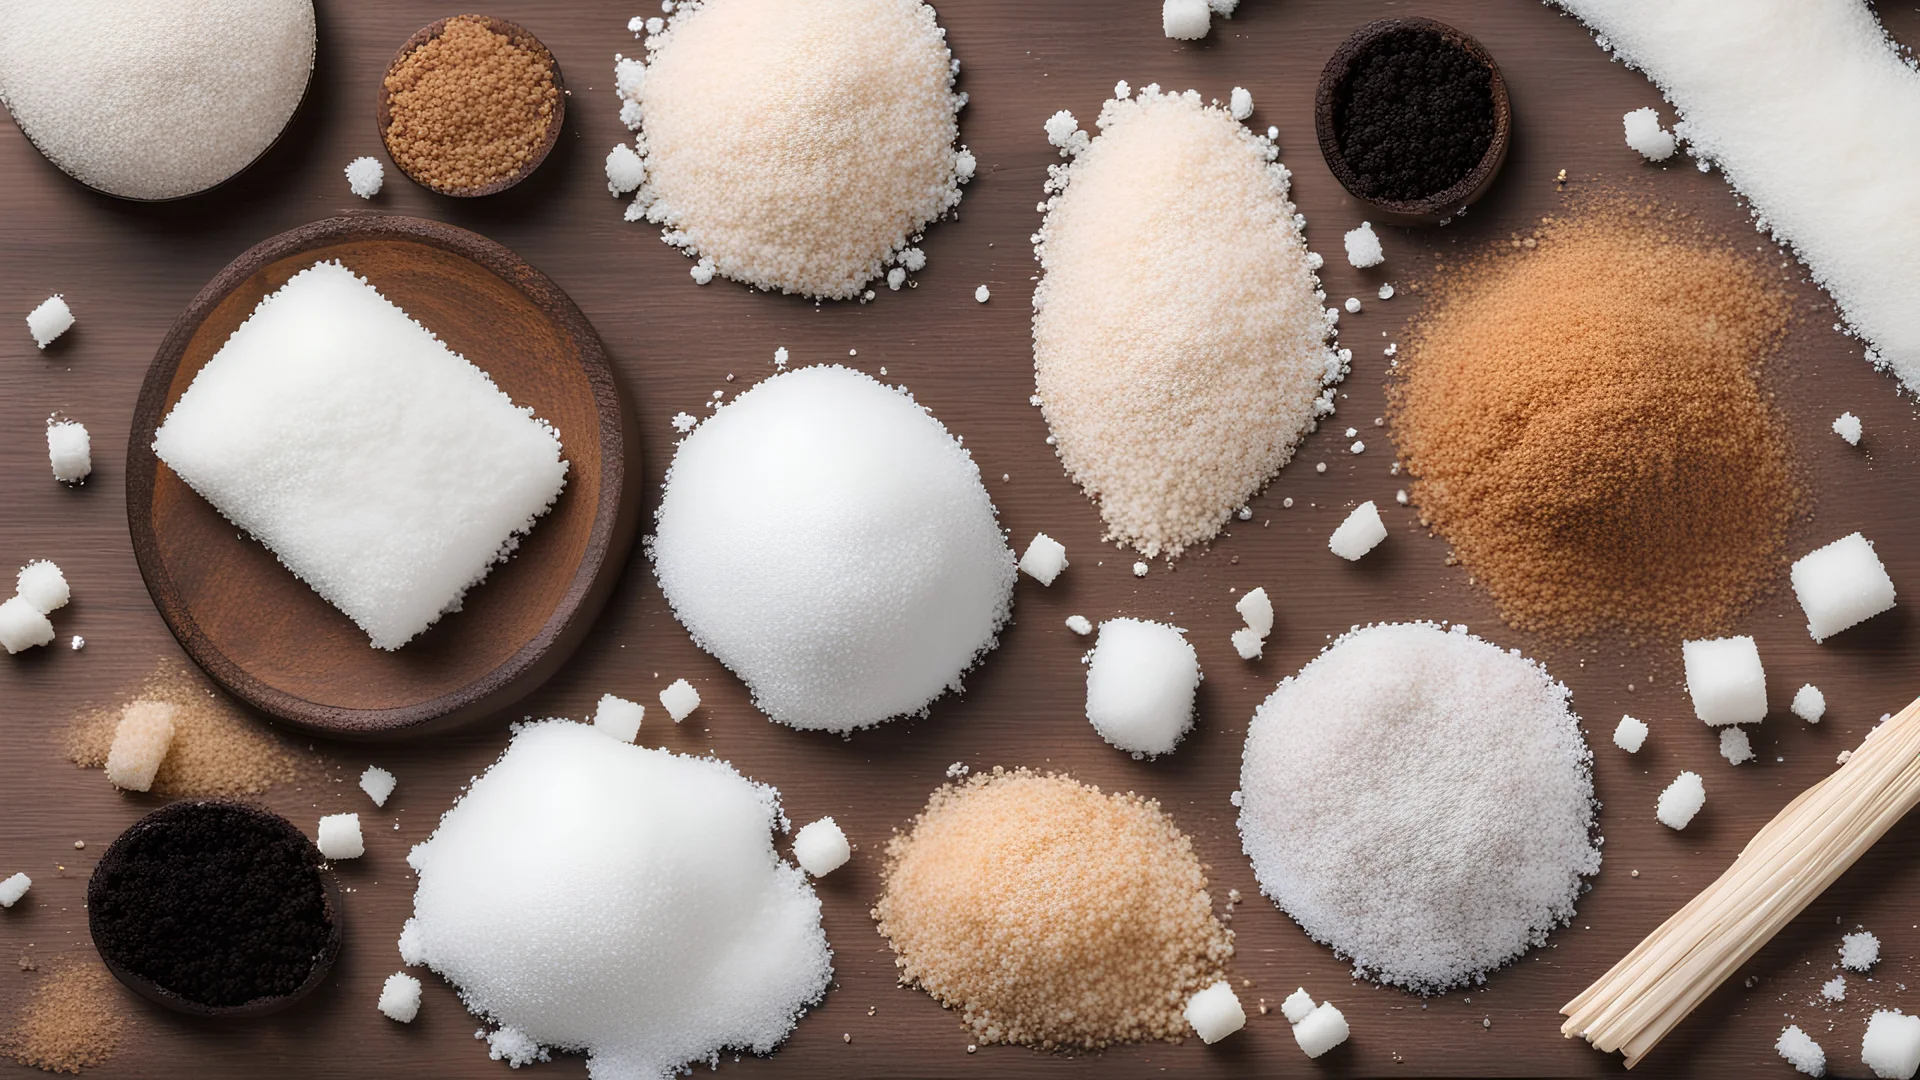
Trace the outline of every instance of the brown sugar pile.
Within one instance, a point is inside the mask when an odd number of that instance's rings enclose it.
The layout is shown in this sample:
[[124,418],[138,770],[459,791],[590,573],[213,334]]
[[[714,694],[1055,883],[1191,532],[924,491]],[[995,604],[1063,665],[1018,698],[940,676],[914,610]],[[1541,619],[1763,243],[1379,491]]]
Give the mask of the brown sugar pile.
[[1605,631],[1662,636],[1701,636],[1721,629],[1779,579],[1788,525],[1801,503],[1781,423],[1758,379],[1760,365],[1777,346],[1789,321],[1789,300],[1763,267],[1667,211],[1617,202],[1545,228],[1457,270],[1431,292],[1389,387],[1389,413],[1422,522],[1440,533],[1514,626],[1564,638]]
[[126,1022],[122,991],[109,972],[97,961],[89,959],[55,963],[27,1002],[12,1028],[0,1037],[0,1053],[22,1064],[55,1073],[75,1073],[107,1061],[120,1046]]
[[1064,776],[996,769],[938,789],[909,832],[892,839],[874,918],[894,949],[902,983],[919,985],[945,1006],[959,1010],[978,1042],[1026,1044],[1047,1049],[1096,1049],[1118,1042],[1181,1038],[1189,1031],[1182,1012],[1189,997],[1219,979],[1234,936],[1212,914],[1205,873],[1188,840],[1154,802],[1132,794],[1109,795]]
[[467,192],[513,176],[537,153],[560,105],[552,56],[535,40],[495,32],[484,17],[467,15],[448,20],[442,32],[401,59],[383,81],[390,98],[389,120],[383,135],[388,151],[403,171],[428,187],[445,192]]

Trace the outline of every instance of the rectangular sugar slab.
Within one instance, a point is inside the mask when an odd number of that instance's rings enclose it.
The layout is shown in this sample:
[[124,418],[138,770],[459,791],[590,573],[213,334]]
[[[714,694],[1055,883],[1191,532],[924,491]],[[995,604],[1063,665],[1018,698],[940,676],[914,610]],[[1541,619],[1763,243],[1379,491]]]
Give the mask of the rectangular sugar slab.
[[154,453],[231,521],[261,541],[287,568],[361,627],[376,648],[395,650],[452,610],[554,503],[565,485],[567,469],[556,430],[511,399],[483,372],[338,262],[319,262],[264,299],[199,373],[155,434]]

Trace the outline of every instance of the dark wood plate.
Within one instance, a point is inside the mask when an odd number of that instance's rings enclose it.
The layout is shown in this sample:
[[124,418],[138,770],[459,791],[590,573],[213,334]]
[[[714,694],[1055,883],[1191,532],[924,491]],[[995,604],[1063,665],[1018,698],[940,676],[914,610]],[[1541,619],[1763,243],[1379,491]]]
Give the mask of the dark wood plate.
[[[509,704],[547,679],[582,640],[623,568],[636,529],[637,509],[630,489],[638,471],[636,436],[594,329],[556,284],[500,245],[456,226],[407,217],[361,217],[323,220],[273,237],[242,254],[199,293],[163,340],[137,400],[128,447],[127,512],[136,561],[158,610],[187,653],[223,687],[275,718],[326,734],[372,736],[412,734],[484,715]],[[263,545],[246,537],[154,456],[153,433],[192,380],[264,297],[301,270],[322,259],[338,259],[490,375],[507,394],[557,427],[570,468],[566,490],[511,557],[468,594],[463,605],[397,651],[378,651],[349,619],[285,569]]]

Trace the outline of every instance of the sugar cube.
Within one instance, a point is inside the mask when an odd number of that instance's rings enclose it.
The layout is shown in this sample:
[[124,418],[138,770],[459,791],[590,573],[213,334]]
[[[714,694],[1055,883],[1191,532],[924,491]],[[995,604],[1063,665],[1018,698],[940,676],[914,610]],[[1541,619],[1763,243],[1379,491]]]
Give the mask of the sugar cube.
[[1111,746],[1140,756],[1171,752],[1192,724],[1195,694],[1202,677],[1196,653],[1181,629],[1162,623],[1125,618],[1103,621],[1087,667],[1086,715],[1096,730]]
[[1624,136],[1628,145],[1650,161],[1663,161],[1671,157],[1676,149],[1676,139],[1673,133],[1661,128],[1657,113],[1652,107],[1644,107],[1627,113],[1623,117]]
[[22,872],[17,872],[0,883],[0,908],[10,908],[27,893],[32,883],[28,875]]
[[1736,725],[1721,728],[1720,737],[1720,753],[1732,764],[1737,765],[1755,757],[1748,732]]
[[1675,830],[1683,830],[1703,806],[1706,798],[1703,782],[1698,774],[1690,771],[1684,771],[1663,790],[1658,799],[1657,817],[1660,822]]
[[1240,657],[1245,660],[1253,660],[1262,656],[1264,643],[1263,639],[1250,627],[1242,627],[1231,633],[1231,643]]
[[1643,721],[1628,715],[1623,715],[1613,734],[1613,740],[1617,746],[1629,753],[1637,753],[1643,746],[1649,732],[1649,726]]
[[419,979],[409,974],[403,972],[390,975],[385,981],[378,1002],[378,1010],[390,1019],[402,1023],[409,1023],[417,1017],[422,998],[422,985]]
[[90,436],[85,426],[72,420],[49,424],[46,431],[51,469],[57,481],[74,484],[85,482],[91,471]]
[[1244,594],[1235,604],[1236,611],[1242,616],[1245,623],[1258,637],[1264,638],[1270,634],[1274,625],[1274,608],[1264,587],[1257,587]]
[[1895,588],[1871,543],[1858,531],[1814,551],[1793,563],[1790,575],[1795,594],[1808,620],[1808,631],[1816,643],[1895,606]]
[[596,729],[620,742],[630,743],[635,740],[642,725],[645,711],[644,705],[608,693],[603,695],[598,704],[593,722]]
[[1019,569],[1046,586],[1050,586],[1060,573],[1069,565],[1064,546],[1044,533],[1037,533],[1018,562]]
[[827,816],[803,826],[795,835],[793,842],[794,859],[807,873],[815,877],[821,877],[844,865],[850,858],[851,850],[848,838],[832,817]]
[[26,598],[17,595],[0,604],[0,647],[4,647],[9,654],[16,654],[28,648],[42,646],[54,640],[55,630],[45,614]]
[[1342,1013],[1330,1002],[1323,1002],[1303,1019],[1293,1025],[1293,1033],[1297,1043],[1309,1058],[1317,1058],[1348,1039],[1349,1027]]
[[1911,1080],[1920,1070],[1920,1017],[1882,1010],[1873,1012],[1864,1035],[1861,1050],[1861,1062],[1884,1080]]
[[1348,260],[1355,268],[1365,268],[1377,265],[1384,261],[1384,252],[1381,240],[1368,221],[1363,221],[1362,226],[1344,233],[1344,244]]
[[1234,120],[1243,121],[1249,118],[1253,110],[1254,105],[1251,93],[1245,88],[1236,86],[1231,89],[1229,100],[1229,113]]
[[1683,663],[1686,683],[1697,717],[1711,726],[1751,723],[1763,720],[1767,710],[1763,668],[1754,639],[1748,635],[1716,639],[1683,641]]
[[1227,980],[1220,980],[1197,992],[1190,998],[1184,1011],[1185,1019],[1205,1044],[1212,1044],[1244,1028],[1247,1018],[1243,1007]]
[[1805,684],[1796,692],[1789,709],[1796,715],[1810,723],[1818,723],[1822,718],[1826,709],[1826,702],[1823,692],[1812,684]]
[[1791,1025],[1783,1030],[1774,1046],[1780,1056],[1802,1073],[1817,1077],[1823,1076],[1825,1071],[1825,1055],[1821,1046],[1796,1025]]
[[1206,0],[1164,0],[1162,9],[1163,33],[1168,38],[1182,40],[1196,40],[1206,36],[1210,28],[1211,11]]
[[1388,536],[1387,530],[1374,502],[1369,500],[1356,507],[1330,537],[1329,548],[1340,557],[1353,561],[1360,559]]
[[1844,1001],[1846,996],[1846,980],[1844,975],[1837,975],[1822,985],[1821,992],[1823,999],[1836,1002]]
[[16,581],[16,595],[26,600],[44,615],[67,605],[71,597],[70,587],[59,567],[49,560],[36,560],[29,563],[19,571]]
[[376,766],[370,766],[360,775],[359,786],[378,807],[383,807],[395,788],[397,781],[395,775],[386,769]]
[[1845,969],[1860,972],[1867,972],[1880,959],[1880,942],[1872,932],[1861,931],[1843,935],[1840,951],[1841,965]]
[[1302,987],[1297,989],[1283,1001],[1281,1007],[1283,1014],[1290,1024],[1298,1024],[1315,1010],[1315,1004],[1308,992]]
[[72,312],[61,294],[54,294],[38,305],[26,318],[30,332],[38,348],[43,350],[76,322]]
[[673,721],[678,723],[700,706],[701,700],[699,692],[682,677],[660,692],[659,699]]
[[1093,628],[1092,623],[1085,616],[1076,614],[1068,617],[1064,623],[1075,633],[1082,636],[1090,634]]
[[123,710],[116,727],[104,770],[109,781],[122,790],[145,792],[150,790],[156,773],[169,751],[175,732],[175,706],[166,702],[141,699],[129,703]]
[[341,813],[323,816],[319,822],[316,843],[321,855],[330,860],[341,860],[361,857],[365,850],[358,813]]
[[1844,412],[1832,422],[1832,431],[1851,445],[1857,446],[1863,434],[1863,427],[1861,419],[1850,412]]

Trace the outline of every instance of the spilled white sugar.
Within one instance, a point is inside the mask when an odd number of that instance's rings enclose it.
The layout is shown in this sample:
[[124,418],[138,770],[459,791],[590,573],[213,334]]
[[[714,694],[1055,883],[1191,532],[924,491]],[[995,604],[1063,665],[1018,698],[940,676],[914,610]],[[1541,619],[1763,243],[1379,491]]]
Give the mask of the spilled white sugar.
[[54,640],[55,630],[45,614],[26,598],[16,595],[0,604],[0,645],[10,654],[16,654],[26,649],[45,645]]
[[1302,986],[1288,996],[1282,1003],[1282,1013],[1290,1024],[1297,1024],[1306,1018],[1317,1007],[1311,996]]
[[1832,422],[1832,430],[1850,445],[1859,446],[1863,433],[1863,425],[1861,419],[1850,412],[1844,412]]
[[1830,1001],[1844,1001],[1846,996],[1846,980],[1844,975],[1837,975],[1822,984],[1821,991],[1822,997]]
[[1827,705],[1824,693],[1812,684],[1804,684],[1795,694],[1789,709],[1793,714],[1810,723],[1818,723],[1824,715]]
[[39,349],[43,350],[74,324],[75,318],[63,296],[56,294],[39,303],[26,317],[30,334]]
[[1724,638],[1683,641],[1682,645],[1685,682],[1696,716],[1710,727],[1760,722],[1766,715],[1767,705],[1763,667],[1754,638],[1744,635]]
[[1464,632],[1415,622],[1371,626],[1343,636],[1259,706],[1248,731],[1241,773],[1240,833],[1262,889],[1312,937],[1335,948],[1364,976],[1425,993],[1468,982],[1543,943],[1549,931],[1571,919],[1584,876],[1598,872],[1601,854],[1591,834],[1595,811],[1588,750],[1568,704],[1568,691],[1536,663]]
[[1389,534],[1373,500],[1368,500],[1355,508],[1329,538],[1329,550],[1348,561],[1356,561],[1365,555],[1386,538]]
[[645,705],[607,693],[599,699],[593,721],[595,728],[616,741],[630,743],[636,738],[644,720]]
[[1670,158],[1676,150],[1676,140],[1673,133],[1661,128],[1657,112],[1648,106],[1626,113],[1623,118],[1625,140],[1629,146],[1650,161],[1659,162]]
[[697,690],[685,679],[681,677],[660,692],[659,699],[661,704],[675,723],[680,723],[700,705],[701,699]]
[[1344,234],[1344,245],[1350,264],[1357,268],[1368,268],[1384,262],[1384,250],[1381,240],[1368,221],[1363,221],[1359,227]]
[[71,421],[50,422],[46,430],[50,464],[55,478],[63,483],[76,484],[84,482],[92,470],[90,437],[85,425]]
[[1750,737],[1746,730],[1739,727],[1729,726],[1721,729],[1719,752],[1731,764],[1737,765],[1756,757],[1751,745]]
[[809,874],[815,877],[823,876],[845,864],[851,857],[850,841],[840,827],[830,815],[803,826],[794,836],[793,849],[795,861]]
[[605,160],[605,170],[610,194],[617,196],[628,194],[638,188],[645,178],[645,167],[641,159],[631,146],[621,143],[611,148]]
[[29,890],[32,883],[30,877],[22,872],[16,872],[4,880],[0,880],[0,908],[12,908]]
[[1107,743],[1138,757],[1170,753],[1193,724],[1195,695],[1202,676],[1196,653],[1180,628],[1156,622],[1124,618],[1103,621],[1089,659],[1086,680],[1086,716]]
[[1045,586],[1049,586],[1068,565],[1065,546],[1044,533],[1037,533],[1029,544],[1018,564],[1020,569]]
[[1840,951],[1840,964],[1845,969],[1858,972],[1867,972],[1880,959],[1880,942],[1875,935],[1866,930],[1843,935]]
[[357,859],[366,853],[358,813],[340,813],[320,817],[315,842],[321,854],[329,860]]
[[1247,1019],[1244,1009],[1228,980],[1219,980],[1194,994],[1189,1000],[1184,1011],[1185,1019],[1205,1044],[1212,1044],[1243,1028]]
[[802,871],[776,856],[772,834],[785,826],[775,789],[745,779],[725,762],[610,742],[585,725],[548,720],[516,727],[510,747],[443,817],[432,837],[408,856],[418,876],[413,915],[401,934],[401,952],[409,964],[426,963],[456,986],[467,1008],[500,1026],[488,1038],[493,1055],[521,1065],[544,1057],[548,1048],[586,1052],[595,1080],[664,1080],[689,1065],[716,1064],[723,1049],[768,1053],[788,1036],[806,1008],[822,998],[831,976],[831,955],[820,920],[820,904]]
[[1896,588],[1870,541],[1857,531],[1797,559],[1789,573],[1796,596],[1807,618],[1807,628],[1814,641],[1818,642],[1896,606]]
[[1093,629],[1092,623],[1085,616],[1076,614],[1068,617],[1065,621],[1066,626],[1075,633],[1082,636],[1090,634]]
[[258,539],[294,573],[366,631],[376,648],[397,649],[447,613],[507,555],[559,497],[568,472],[556,430],[510,399],[489,377],[338,262],[320,262],[296,275],[261,303],[197,375],[154,436],[154,452],[226,517]]
[[846,367],[820,365],[777,374],[726,403],[682,441],[671,466],[649,549],[664,593],[693,639],[745,680],[758,706],[775,720],[795,727],[847,731],[926,709],[992,647],[1011,610],[1016,565],[975,462],[944,426],[907,394]]

